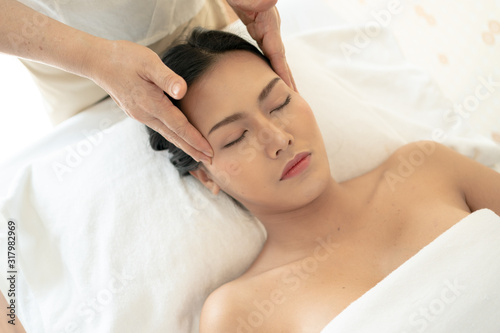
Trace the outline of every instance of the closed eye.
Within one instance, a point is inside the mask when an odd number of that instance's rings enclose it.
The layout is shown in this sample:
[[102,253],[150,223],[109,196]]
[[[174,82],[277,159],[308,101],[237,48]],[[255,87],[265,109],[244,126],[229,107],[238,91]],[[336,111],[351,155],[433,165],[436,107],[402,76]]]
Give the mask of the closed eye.
[[239,138],[225,145],[223,148],[227,148],[239,142],[244,139],[245,135],[248,130],[245,130]]
[[291,95],[288,95],[284,103],[271,111],[271,113],[275,111],[278,111],[282,109],[290,103],[291,99]]
[[[233,141],[223,146],[223,148],[228,148],[235,144],[240,142],[241,141],[245,138],[245,134],[249,131],[247,130],[245,130],[240,137]],[[291,99],[291,95],[288,95],[283,104],[272,110],[271,110],[270,114],[271,113],[275,111],[278,111],[282,109],[290,103]]]

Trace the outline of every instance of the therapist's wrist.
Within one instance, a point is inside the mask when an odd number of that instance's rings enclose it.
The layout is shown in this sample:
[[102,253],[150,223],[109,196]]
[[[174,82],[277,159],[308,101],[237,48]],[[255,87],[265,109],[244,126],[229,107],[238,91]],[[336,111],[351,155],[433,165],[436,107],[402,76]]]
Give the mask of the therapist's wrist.
[[90,36],[83,36],[79,44],[80,51],[78,51],[79,55],[75,55],[76,73],[77,74],[88,78],[94,80],[102,69],[107,58],[106,54],[110,54],[112,52],[114,41],[89,35]]

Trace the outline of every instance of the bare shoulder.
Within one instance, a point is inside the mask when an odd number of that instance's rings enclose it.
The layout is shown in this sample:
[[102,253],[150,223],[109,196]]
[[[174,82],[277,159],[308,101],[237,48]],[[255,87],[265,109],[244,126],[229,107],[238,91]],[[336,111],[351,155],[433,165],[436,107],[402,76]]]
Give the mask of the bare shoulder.
[[401,183],[406,183],[410,180],[415,180],[422,176],[429,180],[436,178],[441,182],[445,181],[452,182],[458,179],[456,173],[457,169],[456,166],[468,158],[457,153],[451,149],[435,141],[417,141],[405,145],[397,149],[382,165],[383,172],[383,176],[392,190]]
[[248,293],[244,283],[239,279],[235,280],[225,284],[213,291],[206,300],[203,306],[200,321],[200,333],[207,333],[216,332],[218,333],[233,332],[238,323],[238,318],[245,309],[244,309],[246,302],[244,301],[246,298]]
[[458,172],[465,164],[478,163],[473,160],[440,143],[433,141],[427,141],[423,140],[409,143],[397,149],[390,157],[387,162],[392,169],[399,168],[399,173],[403,174],[415,171],[418,169],[425,170],[426,168],[446,170],[448,174],[453,174]]
[[434,160],[438,156],[445,150],[452,150],[445,146],[435,141],[430,141],[424,140],[409,143],[400,147],[389,157],[388,161],[389,163],[400,162],[406,160],[414,167],[422,165],[427,161]]
[[424,185],[431,189],[442,188],[451,189],[461,196],[471,211],[488,208],[500,215],[500,177],[500,173],[470,158],[459,153],[452,149],[434,141],[418,141],[406,145],[396,150],[382,166],[383,176],[393,191],[397,187],[403,184],[410,184],[414,187]]

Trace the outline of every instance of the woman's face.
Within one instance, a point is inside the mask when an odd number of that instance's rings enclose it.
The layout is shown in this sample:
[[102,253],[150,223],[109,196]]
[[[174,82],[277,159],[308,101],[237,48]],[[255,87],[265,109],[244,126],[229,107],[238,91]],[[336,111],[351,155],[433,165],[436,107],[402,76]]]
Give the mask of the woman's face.
[[[189,120],[209,142],[214,152],[211,166],[207,164],[191,173],[216,194],[221,189],[239,201],[252,212],[271,212],[294,209],[315,199],[324,189],[331,177],[327,156],[321,134],[318,128],[312,111],[306,101],[296,92],[288,87],[263,60],[250,52],[242,51],[232,51],[221,56],[214,66],[190,87],[186,95],[181,102],[181,107]],[[295,161],[301,161],[297,166],[286,172]]]

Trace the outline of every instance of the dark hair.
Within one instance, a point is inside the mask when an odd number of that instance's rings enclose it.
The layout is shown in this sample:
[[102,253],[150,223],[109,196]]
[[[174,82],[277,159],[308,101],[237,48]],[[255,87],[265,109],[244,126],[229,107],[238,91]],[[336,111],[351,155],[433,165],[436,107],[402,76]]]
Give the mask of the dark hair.
[[[205,73],[206,73],[221,55],[231,51],[241,50],[250,52],[258,56],[267,62],[271,66],[269,61],[256,47],[237,35],[227,32],[212,30],[208,30],[198,27],[193,30],[185,42],[172,47],[165,54],[162,58],[164,64],[185,80],[187,84],[188,88]],[[155,150],[168,150],[171,154],[170,160],[179,172],[181,176],[189,175],[189,172],[198,168],[200,164],[189,155],[167,140],[160,134],[146,126],[149,136],[149,140],[151,147]],[[180,101],[174,99],[167,95],[174,105],[179,107]]]

